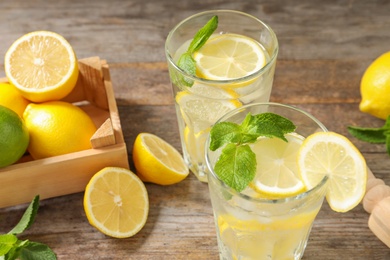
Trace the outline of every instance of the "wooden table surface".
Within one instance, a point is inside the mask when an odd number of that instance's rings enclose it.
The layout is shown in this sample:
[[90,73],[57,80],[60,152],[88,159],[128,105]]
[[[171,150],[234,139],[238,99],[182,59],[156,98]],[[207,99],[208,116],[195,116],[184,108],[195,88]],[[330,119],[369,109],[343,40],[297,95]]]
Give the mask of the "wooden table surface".
[[[182,19],[201,11],[213,9],[236,9],[256,16],[270,25],[278,36],[280,48],[271,100],[297,106],[306,110],[318,118],[331,130],[345,135],[350,138],[362,152],[375,175],[390,185],[390,159],[385,150],[385,146],[365,143],[352,138],[347,131],[347,125],[379,127],[384,122],[359,111],[358,105],[361,99],[359,89],[360,79],[367,66],[379,55],[390,50],[390,2],[382,0],[316,1],[209,0],[205,1],[184,0],[180,1],[164,0],[93,0],[68,0],[46,1],[1,0],[0,5],[0,56],[2,60],[12,42],[25,33],[37,30],[50,30],[62,34],[73,46],[78,58],[97,56],[107,60],[109,65],[131,169],[134,170],[131,151],[136,135],[141,132],[151,132],[165,139],[181,151],[177,124],[164,52],[164,43],[169,30]],[[145,227],[136,235],[127,239],[116,239],[105,236],[89,225],[82,206],[83,192],[41,201],[41,205],[35,223],[22,238],[47,244],[54,250],[59,259],[218,259],[217,243],[207,185],[199,182],[192,174],[180,184],[165,187],[146,183],[150,201],[150,213]],[[369,229],[367,223],[369,217],[361,205],[346,214],[334,213],[325,202],[313,226],[304,259],[369,259],[390,259],[390,249],[377,239]],[[25,209],[26,204],[0,209],[0,233],[8,232],[18,221]],[[4,69],[0,69],[0,77],[5,77]]]

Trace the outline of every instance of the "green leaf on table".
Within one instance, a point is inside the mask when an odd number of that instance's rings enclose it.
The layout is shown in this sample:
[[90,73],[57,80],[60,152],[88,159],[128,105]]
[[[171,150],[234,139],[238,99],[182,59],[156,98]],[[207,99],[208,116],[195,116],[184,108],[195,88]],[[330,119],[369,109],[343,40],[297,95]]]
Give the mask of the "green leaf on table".
[[254,115],[248,113],[242,123],[238,124],[231,122],[220,122],[214,125],[210,132],[210,142],[209,149],[213,151],[226,145],[222,150],[222,152],[215,165],[214,170],[218,177],[229,186],[239,192],[246,188],[250,182],[254,179],[257,165],[255,155],[248,144],[253,143],[261,136],[270,137],[276,137],[288,142],[284,135],[293,131],[297,128],[290,120],[274,113],[265,113]]
[[23,247],[22,248],[19,253],[20,258],[24,260],[53,260],[57,259],[55,254],[47,245],[35,242],[30,242]]
[[9,232],[7,233],[12,234],[20,234],[30,227],[33,223],[39,207],[39,195],[38,195],[36,196],[35,196],[31,203],[29,205],[18,224]]
[[362,141],[363,141],[376,144],[382,144],[380,143],[386,144],[386,149],[388,154],[390,155],[390,115],[383,126],[379,128],[372,128],[353,126],[348,126],[347,128],[350,134],[356,138]]
[[253,152],[248,145],[242,145],[238,146],[234,144],[227,144],[224,148],[220,157],[215,165],[214,169],[220,179],[230,187],[234,189],[239,192],[246,188],[253,179],[255,175],[256,171],[256,156]]
[[18,223],[11,231],[6,234],[0,235],[0,260],[13,260],[17,259],[26,260],[55,260],[56,256],[54,252],[46,245],[39,243],[34,242],[27,240],[19,240],[16,235],[20,234],[30,227],[34,222],[39,206],[39,195],[36,195],[29,205]]

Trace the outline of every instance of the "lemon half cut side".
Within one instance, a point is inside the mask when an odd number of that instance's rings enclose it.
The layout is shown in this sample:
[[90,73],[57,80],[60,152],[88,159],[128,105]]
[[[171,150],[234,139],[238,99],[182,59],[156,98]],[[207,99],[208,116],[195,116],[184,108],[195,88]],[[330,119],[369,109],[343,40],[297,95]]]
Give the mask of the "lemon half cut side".
[[145,186],[141,180],[133,173],[128,169],[117,167],[106,167],[95,174],[87,184],[84,196],[84,209],[88,220],[90,224],[106,235],[117,238],[125,238],[133,236],[143,228],[147,220],[149,209],[149,205],[148,194]]
[[74,51],[68,41],[63,37],[56,33],[48,31],[36,31],[24,35],[15,41],[10,47],[6,53],[5,58],[5,72],[9,82],[17,88],[25,98],[34,102],[43,102],[61,99],[70,93],[76,84],[78,77],[78,62]]

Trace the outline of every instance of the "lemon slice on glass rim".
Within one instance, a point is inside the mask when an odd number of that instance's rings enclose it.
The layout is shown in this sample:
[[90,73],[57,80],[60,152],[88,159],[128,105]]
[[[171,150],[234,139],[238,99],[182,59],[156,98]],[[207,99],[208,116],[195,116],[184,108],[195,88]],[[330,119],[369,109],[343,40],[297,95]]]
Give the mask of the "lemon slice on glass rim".
[[352,209],[360,203],[364,196],[366,188],[367,176],[367,166],[364,158],[358,149],[354,146],[352,142],[342,135],[332,132],[318,132],[307,137],[302,144],[298,154],[298,167],[302,180],[308,189],[315,187],[325,176],[328,176],[328,190],[326,196],[328,203],[333,210],[339,212],[346,212]]

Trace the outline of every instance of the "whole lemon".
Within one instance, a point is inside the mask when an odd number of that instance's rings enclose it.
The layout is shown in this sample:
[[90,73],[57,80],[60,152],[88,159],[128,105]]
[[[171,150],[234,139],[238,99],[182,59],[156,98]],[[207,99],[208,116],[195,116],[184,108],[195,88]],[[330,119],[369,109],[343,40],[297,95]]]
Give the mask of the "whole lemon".
[[28,147],[28,151],[34,159],[40,159],[85,150],[91,148],[90,137],[96,132],[96,128],[91,118],[80,108],[70,103],[61,101],[51,101],[38,104],[30,103],[27,107],[23,116],[27,127],[30,133],[30,142]]
[[390,114],[390,52],[388,52],[383,54],[373,61],[366,70],[363,75],[361,82],[361,93],[362,99],[359,107],[361,111],[382,119],[386,119]]
[[25,109],[29,103],[29,101],[23,97],[17,89],[13,85],[6,83],[0,83],[0,105],[4,106],[14,111],[21,117],[23,116],[23,113]]
[[26,150],[29,143],[29,134],[27,129],[22,119],[12,110],[6,107],[0,105],[0,167],[4,167],[10,165],[14,163],[22,157]]

